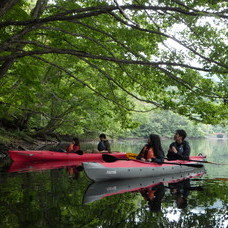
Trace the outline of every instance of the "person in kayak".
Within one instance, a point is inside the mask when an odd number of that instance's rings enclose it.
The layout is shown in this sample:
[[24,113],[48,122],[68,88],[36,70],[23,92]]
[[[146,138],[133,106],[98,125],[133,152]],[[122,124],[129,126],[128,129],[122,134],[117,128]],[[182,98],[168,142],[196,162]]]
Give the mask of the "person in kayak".
[[111,149],[109,141],[106,139],[106,136],[103,132],[101,135],[100,133],[99,139],[100,137],[100,142],[98,144],[97,148],[99,152],[107,152],[111,153]]
[[161,145],[161,141],[159,135],[153,134],[151,134],[148,139],[148,143],[143,147],[141,151],[136,158],[137,159],[144,161],[154,162],[161,163],[164,161],[164,152]]
[[66,152],[69,153],[80,151],[80,143],[78,138],[76,137],[73,138],[73,143],[72,143],[66,148]]
[[176,130],[174,137],[175,142],[174,142],[170,144],[167,156],[168,160],[188,160],[190,155],[190,151],[191,151],[189,143],[186,141],[185,140],[185,139],[187,136],[186,132],[183,130]]

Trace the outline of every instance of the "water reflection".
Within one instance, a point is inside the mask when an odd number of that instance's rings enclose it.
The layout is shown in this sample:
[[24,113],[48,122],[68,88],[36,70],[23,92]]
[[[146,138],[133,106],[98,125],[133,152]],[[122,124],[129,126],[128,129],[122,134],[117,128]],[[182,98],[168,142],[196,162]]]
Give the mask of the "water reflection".
[[[178,193],[182,191],[178,186],[182,186],[182,183],[189,181],[188,191],[190,188],[190,178],[203,176],[205,173],[204,167],[199,169],[195,169],[190,172],[180,173],[169,175],[160,176],[154,177],[141,178],[120,180],[114,181],[96,182],[91,184],[86,191],[84,195],[83,203],[86,204],[102,199],[109,196],[126,193],[127,192],[136,192],[140,193],[143,198],[148,202],[149,207],[151,211],[157,211],[161,210],[161,202],[165,192],[165,188],[172,190],[179,189]],[[187,190],[186,186],[183,186],[183,190]]]
[[191,186],[190,178],[183,180],[176,183],[171,183],[169,184],[170,192],[175,200],[177,208],[182,209],[186,208],[188,203],[188,198],[190,191],[203,191],[203,188],[200,186]]
[[140,191],[141,195],[143,196],[144,200],[148,201],[148,205],[151,212],[157,212],[161,211],[161,206],[162,200],[165,195],[165,188],[164,183],[160,183],[155,186],[149,188],[145,188],[141,190]]
[[64,168],[71,167],[76,167],[74,168],[81,167],[82,165],[82,161],[68,160],[66,161],[57,161],[39,162],[12,162],[8,169],[7,168],[7,172],[13,173],[14,172],[20,173],[29,172],[41,171],[48,170]]
[[[197,176],[198,169],[196,175],[180,177],[172,179],[166,176],[162,179],[158,178],[150,178],[137,180],[111,181],[113,182],[91,184],[83,171],[79,172],[79,176],[75,179],[68,170],[66,166],[56,166],[54,169],[54,162],[52,165],[53,169],[42,167],[45,164],[39,164],[41,169],[35,165],[22,167],[14,167],[14,171],[21,173],[9,173],[2,169],[0,173],[0,212],[2,216],[0,220],[0,227],[93,227],[125,227],[123,228],[134,227],[140,228],[149,227],[210,227],[227,228],[228,224],[227,213],[227,189],[228,185],[227,170],[228,166],[205,164],[207,174]],[[195,141],[191,140],[192,152],[192,156],[201,153],[208,155],[206,160],[221,163],[228,163],[227,157],[228,140],[199,140]],[[159,184],[163,184],[165,188],[165,194],[161,201],[161,209],[159,213],[152,213],[149,208],[148,201],[144,199],[139,191],[148,188],[153,191]],[[186,180],[190,177],[190,187],[186,188],[187,194],[187,207],[183,209],[178,209],[176,201],[176,195],[172,193],[172,188],[178,188],[174,185],[180,181]],[[117,151],[138,152],[141,147],[137,142],[130,144],[122,142],[119,148],[117,144],[111,146]],[[163,141],[164,148],[168,148],[170,141]],[[77,164],[73,164],[68,167],[78,167]],[[199,190],[202,185],[203,191]],[[97,189],[97,184],[101,185]],[[179,191],[183,193],[183,188]]]
[[84,169],[82,165],[77,165],[79,166],[70,166],[66,167],[66,170],[69,176],[70,177],[74,179],[78,179],[80,176],[80,171],[81,173]]

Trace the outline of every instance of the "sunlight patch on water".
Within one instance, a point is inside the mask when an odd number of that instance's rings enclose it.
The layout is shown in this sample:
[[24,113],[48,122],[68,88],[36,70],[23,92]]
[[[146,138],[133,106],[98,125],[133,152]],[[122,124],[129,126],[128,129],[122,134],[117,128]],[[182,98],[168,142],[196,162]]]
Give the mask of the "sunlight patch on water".
[[206,213],[205,209],[216,209],[223,208],[223,204],[221,200],[217,200],[213,205],[206,207],[201,207],[199,206],[191,210],[192,213],[197,214],[204,214]]
[[171,222],[175,222],[173,221],[177,222],[179,221],[181,213],[181,211],[182,210],[171,207],[168,207],[167,210],[166,216],[170,223]]

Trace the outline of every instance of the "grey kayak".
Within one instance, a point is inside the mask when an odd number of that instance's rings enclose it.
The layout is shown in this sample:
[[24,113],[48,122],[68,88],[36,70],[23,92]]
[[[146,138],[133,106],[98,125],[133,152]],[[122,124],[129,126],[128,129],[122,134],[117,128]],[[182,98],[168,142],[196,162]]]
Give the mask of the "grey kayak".
[[[117,180],[135,178],[139,178],[157,176],[172,174],[178,173],[189,172],[196,168],[183,165],[177,165],[163,164],[161,165],[153,163],[145,163],[138,161],[133,160],[131,161],[119,161],[112,163],[89,162],[84,162],[83,164],[86,175],[92,180],[96,182],[111,180]],[[190,163],[193,164],[195,163]]]

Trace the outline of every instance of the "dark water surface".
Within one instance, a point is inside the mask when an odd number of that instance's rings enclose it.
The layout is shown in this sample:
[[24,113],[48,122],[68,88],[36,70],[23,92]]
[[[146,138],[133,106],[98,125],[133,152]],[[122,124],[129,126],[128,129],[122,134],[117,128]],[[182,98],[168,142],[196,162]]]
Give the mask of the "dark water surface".
[[[0,177],[0,227],[4,228],[21,227],[100,227],[156,227],[220,227],[224,228],[228,227],[227,205],[228,201],[228,165],[219,165],[205,164],[206,173],[201,169],[189,173],[160,177],[137,180],[129,180],[92,184],[90,180],[86,177],[84,172],[74,168],[63,168],[30,172],[10,173],[5,169],[1,168]],[[208,139],[206,140],[189,140],[192,150],[192,155],[196,155],[200,153],[207,155],[207,160],[220,163],[228,163],[228,139]],[[133,141],[114,142],[111,144],[113,151],[138,152],[145,142]],[[166,152],[171,140],[163,140],[163,146]],[[83,144],[83,149],[96,148],[95,144]]]

